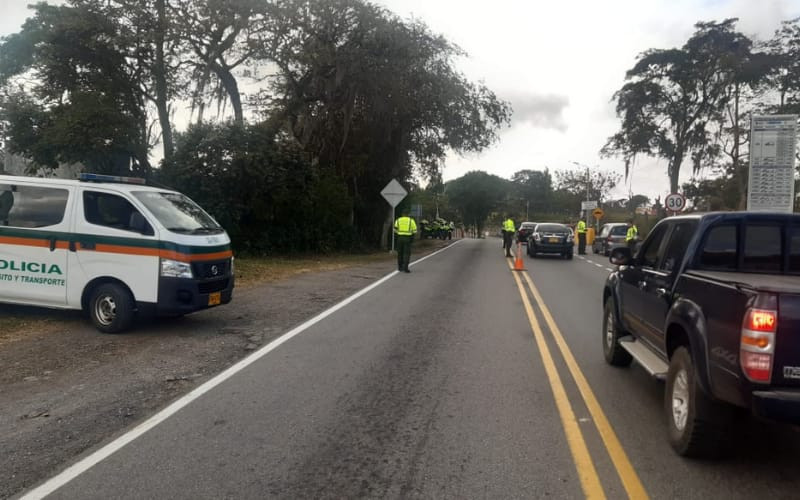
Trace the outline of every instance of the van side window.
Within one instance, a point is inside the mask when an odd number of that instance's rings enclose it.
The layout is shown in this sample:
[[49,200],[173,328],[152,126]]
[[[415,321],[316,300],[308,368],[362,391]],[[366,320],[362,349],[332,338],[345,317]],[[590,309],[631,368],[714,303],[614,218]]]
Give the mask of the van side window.
[[735,270],[737,266],[737,250],[738,228],[734,225],[721,225],[711,229],[707,234],[699,260],[699,266],[705,269],[724,270]]
[[766,272],[776,272],[781,270],[783,258],[782,232],[780,226],[772,225],[763,225],[747,224],[744,238],[744,247],[743,270],[749,271]]
[[92,224],[128,231],[141,232],[131,226],[136,223],[135,217],[143,218],[140,213],[129,201],[122,197],[117,195],[107,193],[90,191],[84,191],[83,196],[84,213],[86,221]]
[[0,226],[5,226],[23,228],[38,228],[56,225],[63,221],[69,194],[68,189],[46,187],[0,184]]

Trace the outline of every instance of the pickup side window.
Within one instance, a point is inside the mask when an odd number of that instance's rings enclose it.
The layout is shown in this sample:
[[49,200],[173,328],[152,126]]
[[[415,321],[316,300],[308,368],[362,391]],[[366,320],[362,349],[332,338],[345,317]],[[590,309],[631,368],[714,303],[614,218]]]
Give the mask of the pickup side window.
[[789,272],[794,273],[800,273],[800,226],[794,226],[790,227],[789,240],[790,253],[789,257]]
[[656,268],[659,258],[664,253],[658,251],[662,248],[662,244],[668,228],[668,224],[661,224],[655,228],[649,237],[648,237],[639,253],[641,267]]
[[682,261],[697,227],[697,223],[693,221],[675,224],[665,251],[663,260],[659,270],[669,273],[676,269]]
[[783,256],[782,234],[781,227],[776,225],[765,225],[747,224],[744,239],[744,254],[742,270],[753,272],[781,272]]
[[6,226],[22,228],[40,228],[60,224],[64,219],[69,193],[67,189],[59,188],[0,184],[0,226]]
[[709,230],[699,256],[699,264],[701,268],[713,270],[736,270],[737,266],[737,249],[738,227],[734,225],[719,225]]

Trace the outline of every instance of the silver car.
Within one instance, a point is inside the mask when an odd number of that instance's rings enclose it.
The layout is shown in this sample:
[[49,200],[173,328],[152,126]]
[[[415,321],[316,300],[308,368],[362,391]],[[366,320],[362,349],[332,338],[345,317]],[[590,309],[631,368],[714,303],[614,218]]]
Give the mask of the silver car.
[[623,247],[626,245],[627,223],[607,223],[601,228],[600,232],[592,244],[592,249],[593,253],[597,254],[601,253],[608,256],[612,250],[619,247]]

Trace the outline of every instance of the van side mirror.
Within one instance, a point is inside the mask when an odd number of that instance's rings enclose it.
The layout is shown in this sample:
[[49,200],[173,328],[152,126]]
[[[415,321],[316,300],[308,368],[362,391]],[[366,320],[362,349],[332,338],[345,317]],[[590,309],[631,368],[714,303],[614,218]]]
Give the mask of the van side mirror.
[[631,249],[627,247],[619,247],[612,250],[609,259],[612,264],[620,266],[623,265],[629,265],[633,260],[632,256]]
[[150,225],[142,215],[138,212],[133,212],[130,217],[129,226],[131,230],[147,236],[154,236],[154,231]]

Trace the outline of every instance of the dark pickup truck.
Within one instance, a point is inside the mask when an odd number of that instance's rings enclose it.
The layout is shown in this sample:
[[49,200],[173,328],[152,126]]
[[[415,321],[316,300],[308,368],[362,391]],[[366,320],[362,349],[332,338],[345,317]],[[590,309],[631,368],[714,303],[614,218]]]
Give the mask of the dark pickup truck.
[[652,375],[666,381],[665,397],[669,442],[683,456],[712,456],[718,454],[736,406],[768,419],[800,424],[800,215],[739,212],[670,217],[657,224],[633,256],[628,248],[616,248],[609,259],[619,268],[608,276],[603,293],[603,346],[606,362],[616,366],[628,366],[634,359]]

